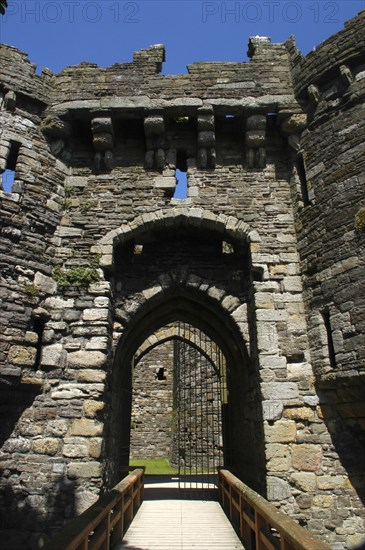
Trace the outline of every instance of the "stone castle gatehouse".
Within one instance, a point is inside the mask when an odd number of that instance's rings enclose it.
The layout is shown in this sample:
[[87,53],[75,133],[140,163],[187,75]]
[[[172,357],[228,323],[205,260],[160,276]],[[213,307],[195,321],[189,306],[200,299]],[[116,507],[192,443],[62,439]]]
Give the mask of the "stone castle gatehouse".
[[[336,549],[353,547],[365,537],[364,513],[365,482],[365,259],[365,144],[365,11],[361,13],[336,34],[303,58],[292,39],[276,45],[263,36],[249,39],[249,63],[192,63],[186,75],[160,75],[165,51],[161,44],[134,53],[133,62],[101,68],[89,62],[64,69],[59,75],[45,69],[39,77],[25,54],[7,45],[0,46],[0,172],[15,178],[11,189],[1,190],[0,430],[2,539],[9,548],[37,548],[48,534],[95,501],[100,492],[114,484],[129,461],[131,440],[138,454],[153,438],[177,460],[186,460],[175,441],[165,412],[174,413],[173,357],[203,357],[192,384],[184,373],[183,388],[207,388],[193,395],[200,412],[222,431],[210,439],[193,433],[189,442],[201,440],[239,477]],[[187,176],[187,197],[174,197],[180,173]],[[167,409],[160,411],[149,403],[155,393]],[[138,431],[150,418],[154,436]],[[213,393],[215,374],[225,385]],[[131,415],[134,382],[137,407]],[[170,397],[160,389],[169,386]]]

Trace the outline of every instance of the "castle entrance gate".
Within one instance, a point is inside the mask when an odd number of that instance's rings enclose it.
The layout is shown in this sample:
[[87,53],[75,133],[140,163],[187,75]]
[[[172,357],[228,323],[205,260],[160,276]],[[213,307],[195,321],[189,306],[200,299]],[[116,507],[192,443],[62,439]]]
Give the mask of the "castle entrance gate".
[[186,323],[178,321],[167,326],[153,334],[138,351],[134,359],[131,416],[131,433],[129,457],[134,460],[133,464],[154,464],[154,471],[172,475],[172,481],[183,489],[199,489],[200,495],[202,490],[215,488],[218,468],[223,466],[226,457],[229,453],[227,449],[229,437],[223,438],[228,402],[227,377],[227,365],[224,355],[217,345],[203,332]]
[[[255,354],[250,358],[250,341],[254,320],[250,295],[252,282],[247,241],[202,223],[197,231],[183,216],[172,224],[168,231],[158,223],[147,232],[140,231],[114,244],[114,337],[116,349],[111,381],[108,448],[106,453],[116,479],[120,470],[128,466],[130,458],[153,458],[164,455],[178,471],[183,488],[199,488],[199,484],[213,483],[218,466],[229,466],[257,488],[265,479],[260,389]],[[172,347],[167,362],[163,358],[162,342],[170,342]],[[155,354],[148,365],[152,348]],[[162,437],[164,449],[158,448]]]

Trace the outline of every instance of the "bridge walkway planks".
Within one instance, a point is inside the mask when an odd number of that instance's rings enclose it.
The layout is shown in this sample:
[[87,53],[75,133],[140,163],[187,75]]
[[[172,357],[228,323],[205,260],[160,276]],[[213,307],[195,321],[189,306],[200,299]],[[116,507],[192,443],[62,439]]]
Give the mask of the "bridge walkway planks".
[[[233,550],[239,549],[244,550],[243,546],[218,502],[208,499],[213,490],[179,490],[176,483],[170,480],[164,483],[150,483],[147,476],[145,487],[145,499],[121,542],[114,546],[112,550],[202,550],[206,549]],[[203,500],[196,500],[202,496]]]

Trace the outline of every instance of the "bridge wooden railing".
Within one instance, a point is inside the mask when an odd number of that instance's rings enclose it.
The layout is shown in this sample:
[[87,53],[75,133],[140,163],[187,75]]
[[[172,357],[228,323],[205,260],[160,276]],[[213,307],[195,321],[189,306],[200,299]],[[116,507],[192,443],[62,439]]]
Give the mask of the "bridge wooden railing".
[[285,514],[281,512],[265,499],[247,486],[227,470],[219,470],[219,492],[221,505],[237,530],[246,550],[330,550],[330,546],[314,537],[306,530]]
[[121,541],[124,534],[140,505],[143,499],[144,477],[144,469],[135,469],[109,492],[101,497],[78,517],[71,521],[44,546],[42,550],[108,550],[114,542]]

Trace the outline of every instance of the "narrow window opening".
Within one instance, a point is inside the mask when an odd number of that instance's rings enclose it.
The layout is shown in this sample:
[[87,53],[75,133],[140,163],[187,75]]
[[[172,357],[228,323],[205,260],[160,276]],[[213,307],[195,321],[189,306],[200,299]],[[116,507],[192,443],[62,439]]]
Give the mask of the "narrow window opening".
[[277,113],[273,112],[269,112],[266,116],[266,130],[269,135],[274,133],[277,127]]
[[297,353],[299,354],[295,354],[288,356],[287,357],[287,361],[289,364],[293,364],[300,363],[304,362],[305,358],[303,353]]
[[12,192],[15,178],[15,171],[8,169],[7,169],[3,172],[2,177],[2,189],[6,192],[10,193]]
[[173,198],[182,199],[186,199],[188,195],[188,191],[187,172],[183,172],[182,170],[178,169],[176,169],[176,176],[177,182]]
[[304,204],[304,206],[306,206],[310,205],[310,204],[307,181],[306,174],[305,166],[303,156],[302,154],[298,154],[296,162],[296,166],[297,172],[300,182],[302,199]]
[[260,282],[262,282],[264,279],[264,270],[262,267],[256,266],[252,266],[252,277],[253,281]]
[[232,254],[234,253],[234,249],[232,245],[232,244],[229,243],[225,241],[222,241],[222,253],[225,254]]
[[160,381],[166,380],[165,369],[162,367],[158,369],[156,373],[156,379]]
[[133,254],[135,255],[139,255],[143,253],[143,245],[141,244],[136,244],[134,245]]
[[330,319],[330,314],[328,310],[326,310],[322,312],[322,316],[327,336],[328,354],[331,368],[336,368],[336,360],[334,344],[333,340],[332,329]]
[[36,345],[36,350],[35,363],[34,365],[36,370],[40,368],[42,352],[43,338],[45,326],[46,321],[43,319],[35,319],[34,322],[33,328],[34,332],[38,335],[38,337]]
[[230,119],[234,118],[234,115],[230,114],[226,114],[225,117],[226,119]]
[[2,189],[6,192],[12,192],[15,178],[16,176],[16,167],[20,146],[20,144],[16,142],[10,142],[10,149],[6,163],[5,170],[2,174]]

